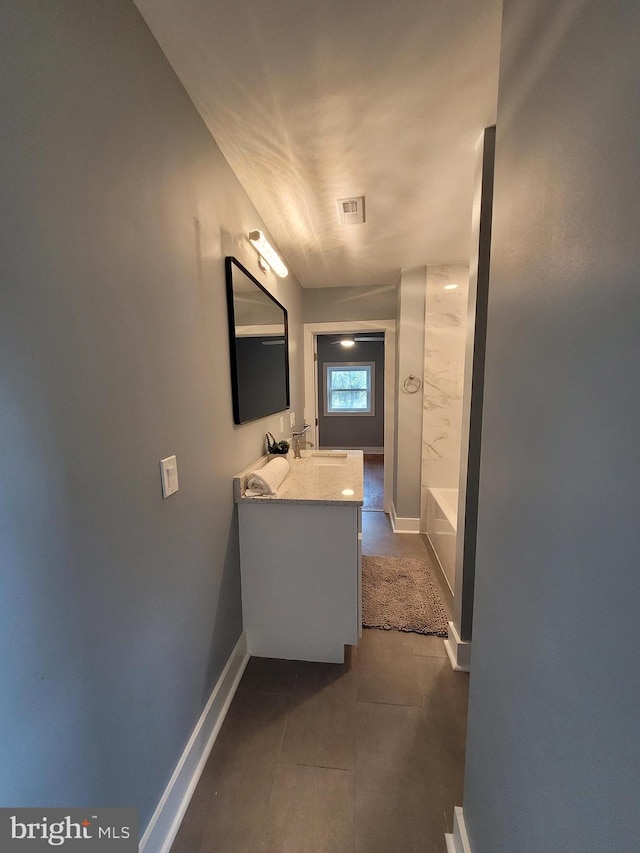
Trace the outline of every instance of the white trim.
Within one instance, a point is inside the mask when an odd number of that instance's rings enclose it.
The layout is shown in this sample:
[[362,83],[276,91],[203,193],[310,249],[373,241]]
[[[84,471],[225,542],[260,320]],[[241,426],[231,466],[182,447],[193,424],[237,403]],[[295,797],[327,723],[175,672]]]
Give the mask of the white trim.
[[314,323],[304,324],[304,353],[305,421],[312,425],[312,440],[317,447],[317,429],[315,425],[317,414],[317,386],[314,356],[317,335],[363,332],[385,332],[384,380],[385,384],[384,403],[384,511],[391,514],[394,461],[395,410],[396,377],[395,373],[396,353],[396,320],[368,320],[366,321],[349,321]]
[[192,733],[140,842],[139,853],[168,853],[172,845],[204,767],[224,720],[249,658],[246,636],[243,632],[229,658]]
[[406,517],[398,517],[396,512],[395,505],[391,502],[390,520],[392,527],[394,533],[403,534],[420,534],[420,518]]
[[235,337],[247,337],[252,336],[269,337],[273,336],[278,337],[284,337],[285,333],[285,329],[284,324],[278,325],[273,324],[269,325],[235,325]]
[[470,672],[471,666],[471,649],[472,645],[470,641],[463,641],[460,637],[459,633],[454,623],[450,621],[448,624],[448,637],[444,642],[445,648],[451,664],[454,671],[459,671]]
[[463,807],[454,807],[454,821],[453,834],[445,834],[445,837],[448,853],[472,853],[471,847],[469,841],[464,818]]

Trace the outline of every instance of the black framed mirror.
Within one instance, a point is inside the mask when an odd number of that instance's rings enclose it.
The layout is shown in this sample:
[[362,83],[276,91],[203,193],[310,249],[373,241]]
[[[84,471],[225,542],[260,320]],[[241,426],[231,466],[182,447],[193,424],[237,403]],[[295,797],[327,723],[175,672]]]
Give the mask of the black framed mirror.
[[235,257],[227,257],[225,261],[228,312],[234,423],[241,424],[290,408],[288,344],[288,319],[286,310]]

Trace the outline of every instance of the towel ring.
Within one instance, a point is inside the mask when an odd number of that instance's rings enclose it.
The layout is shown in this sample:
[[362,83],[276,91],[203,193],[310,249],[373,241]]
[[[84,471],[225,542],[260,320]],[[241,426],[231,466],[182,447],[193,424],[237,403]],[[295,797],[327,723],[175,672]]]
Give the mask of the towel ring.
[[402,387],[405,392],[409,394],[414,394],[421,390],[422,385],[422,381],[415,375],[411,373],[404,381]]

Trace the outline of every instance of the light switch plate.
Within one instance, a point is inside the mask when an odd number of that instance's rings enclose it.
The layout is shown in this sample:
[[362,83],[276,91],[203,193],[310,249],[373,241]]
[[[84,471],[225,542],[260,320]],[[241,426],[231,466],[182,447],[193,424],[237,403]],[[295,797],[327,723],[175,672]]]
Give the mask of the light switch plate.
[[295,412],[291,411],[289,415],[290,422],[290,426],[293,427],[295,424]]
[[282,416],[281,415],[279,420],[280,430],[280,434],[282,434],[284,430],[284,417]]
[[160,460],[163,497],[165,499],[179,490],[176,455]]

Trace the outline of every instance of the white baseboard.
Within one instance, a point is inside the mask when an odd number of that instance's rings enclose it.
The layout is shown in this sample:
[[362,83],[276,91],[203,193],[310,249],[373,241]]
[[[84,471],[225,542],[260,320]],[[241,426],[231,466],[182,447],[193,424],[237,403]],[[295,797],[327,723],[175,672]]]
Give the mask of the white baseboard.
[[454,821],[453,834],[445,834],[445,838],[447,847],[447,853],[472,853],[465,824],[463,811],[462,807],[455,807],[454,812]]
[[456,849],[454,839],[452,834],[447,833],[445,836],[445,840],[447,853],[456,853]]
[[189,740],[140,842],[139,853],[169,853],[183,818],[237,688],[249,658],[245,632],[240,637],[225,666],[191,735]]
[[396,511],[394,503],[391,504],[390,519],[392,527],[394,533],[403,534],[418,534],[420,531],[420,518],[402,517],[398,517]]
[[463,641],[460,637],[456,627],[453,622],[448,622],[448,637],[444,642],[445,648],[451,664],[454,671],[459,671],[470,672],[471,666],[471,649],[472,645],[470,641]]

